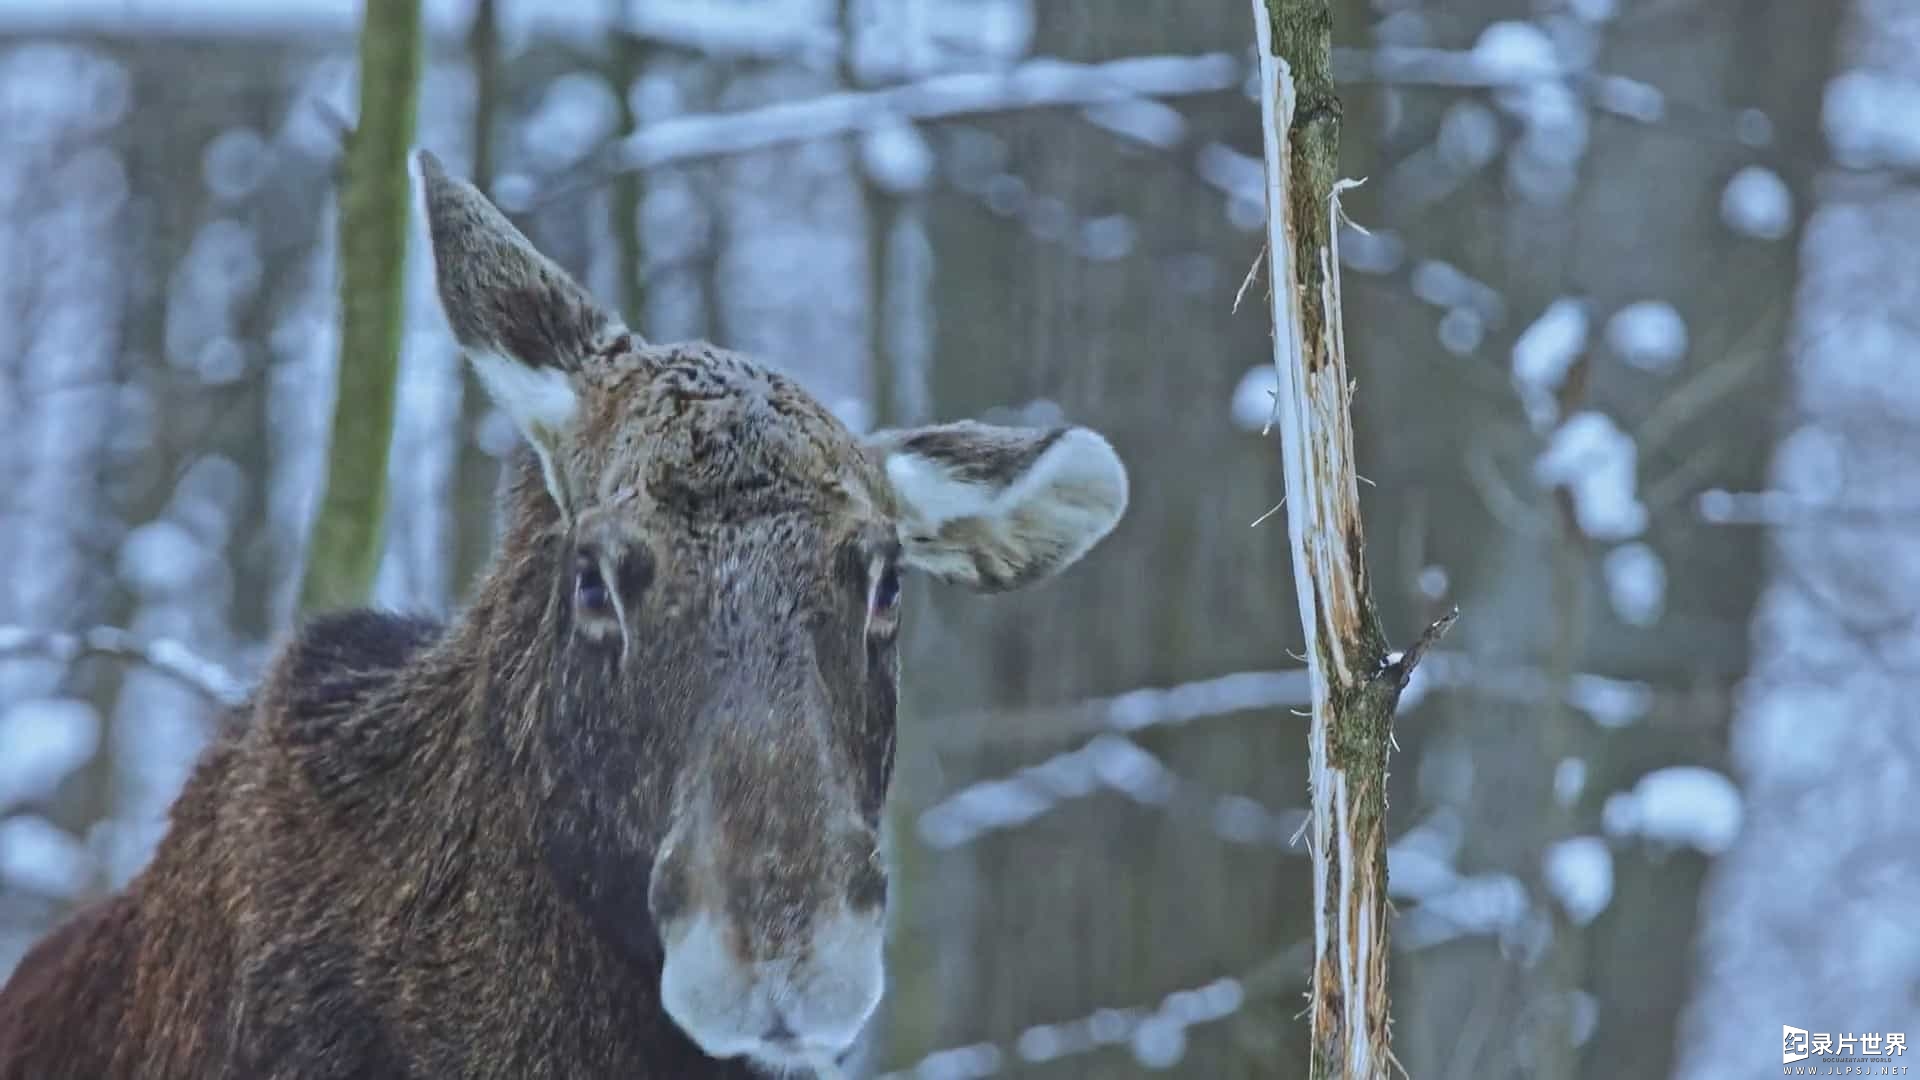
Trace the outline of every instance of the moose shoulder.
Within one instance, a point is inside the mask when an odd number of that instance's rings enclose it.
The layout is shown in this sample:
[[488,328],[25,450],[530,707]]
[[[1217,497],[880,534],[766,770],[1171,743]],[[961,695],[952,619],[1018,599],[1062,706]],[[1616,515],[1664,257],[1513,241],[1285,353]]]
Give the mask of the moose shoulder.
[[894,757],[900,574],[914,570],[983,593],[1033,585],[1075,562],[1114,527],[1127,505],[1127,472],[1104,438],[1082,427],[1030,430],[963,422],[857,437],[789,379],[749,359],[703,344],[648,346],[536,249],[480,194],[423,151],[417,158],[442,308],[482,381],[527,437],[508,491],[502,542],[467,608],[448,625],[363,611],[314,619],[281,649],[249,705],[233,714],[172,809],[170,829],[149,866],[122,893],[78,914],[34,947],[0,993],[0,1077],[743,1077],[819,1067],[844,1055],[880,1000],[886,879],[877,833]]

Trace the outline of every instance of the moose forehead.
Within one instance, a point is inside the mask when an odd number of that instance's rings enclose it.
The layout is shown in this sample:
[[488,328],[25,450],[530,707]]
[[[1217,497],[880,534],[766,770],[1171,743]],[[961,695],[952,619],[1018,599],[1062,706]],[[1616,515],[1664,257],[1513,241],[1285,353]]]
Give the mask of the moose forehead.
[[653,531],[657,522],[740,522],[748,544],[772,552],[773,534],[750,523],[782,516],[804,527],[786,532],[823,554],[861,524],[883,532],[903,567],[979,592],[1002,592],[1038,583],[1079,560],[1117,524],[1129,501],[1126,469],[1104,437],[1086,427],[1024,428],[965,421],[870,433],[858,438],[798,386],[752,360],[700,343],[650,348],[530,242],[472,185],[448,175],[431,153],[417,154],[439,296],[450,328],[494,400],[508,412],[538,455],[541,479],[561,525],[578,531],[613,519]]
[[777,517],[844,520],[844,527],[878,523],[892,514],[891,495],[876,462],[839,420],[792,380],[746,357],[703,343],[659,346],[621,344],[602,362],[585,367],[577,377],[580,389],[579,422],[570,468],[592,503],[611,505],[639,499],[658,517],[719,524]]

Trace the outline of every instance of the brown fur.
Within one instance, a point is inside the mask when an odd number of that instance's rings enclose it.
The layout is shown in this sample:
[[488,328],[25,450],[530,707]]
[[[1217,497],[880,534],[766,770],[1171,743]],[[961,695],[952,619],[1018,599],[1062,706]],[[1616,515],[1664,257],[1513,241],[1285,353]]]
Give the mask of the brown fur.
[[[1124,472],[1103,441],[1079,428],[1035,433],[965,423],[858,439],[785,376],[709,345],[646,346],[598,308],[487,205],[423,159],[443,304],[469,351],[511,358],[494,390],[521,420],[533,447],[516,458],[502,544],[468,608],[449,624],[363,610],[316,618],[280,650],[249,706],[234,712],[180,795],[154,860],[121,894],[79,913],[35,946],[0,993],[0,1079],[264,1077],[748,1077],[745,1059],[707,1057],[663,1004],[663,963],[696,914],[718,919],[738,970],[800,969],[837,938],[815,936],[832,918],[875,919],[886,895],[877,831],[893,760],[897,621],[873,598],[896,562],[986,591],[1037,581],[1073,561],[1110,528],[1125,506]],[[589,579],[604,580],[605,603],[590,600]]]
[[554,696],[547,669],[530,663],[554,614],[541,523],[523,504],[545,500],[535,465],[522,461],[519,518],[471,610],[451,628],[369,612],[321,617],[281,652],[245,722],[222,735],[200,764],[172,812],[172,826],[151,864],[122,895],[82,912],[33,949],[0,995],[0,1076],[12,1078],[753,1076],[744,1065],[708,1060],[660,1013],[657,941],[612,939],[595,914],[624,900],[645,908],[646,882],[599,881],[570,903],[537,827],[571,812],[561,775],[581,765],[542,743],[538,718]]

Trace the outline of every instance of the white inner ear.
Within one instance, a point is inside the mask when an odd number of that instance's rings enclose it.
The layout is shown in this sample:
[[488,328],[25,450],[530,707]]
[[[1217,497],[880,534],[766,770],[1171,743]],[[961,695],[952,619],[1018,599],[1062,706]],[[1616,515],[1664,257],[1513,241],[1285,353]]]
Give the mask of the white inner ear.
[[1110,512],[1116,518],[1128,499],[1126,471],[1106,440],[1087,428],[1073,428],[1060,437],[1024,471],[1000,486],[961,479],[943,462],[907,452],[892,454],[885,465],[889,479],[918,522],[935,529],[951,521],[972,518],[1001,517],[1040,497],[1063,498],[1086,507],[1098,517]]
[[579,412],[579,400],[567,373],[556,368],[532,366],[494,353],[472,351],[468,354],[480,379],[494,401],[507,412],[535,448],[541,461],[545,482],[564,519],[570,519],[573,509],[554,455],[562,435],[572,429]]
[[[995,507],[1005,513],[1043,496],[1069,504],[1095,518],[1111,515],[1116,520],[1127,502],[1127,476],[1123,465],[1107,440],[1088,428],[1072,428],[1057,439],[1028,469],[1013,480],[998,496]],[[1105,528],[1087,541],[1087,547],[1105,533]]]
[[494,353],[474,351],[470,355],[475,369],[491,396],[530,438],[544,431],[555,434],[570,430],[577,416],[578,398],[566,373],[555,368],[535,367]]
[[951,521],[980,516],[994,509],[998,492],[991,486],[958,478],[944,463],[909,452],[899,452],[889,456],[886,465],[887,475],[897,495],[909,507],[913,521],[934,530]]

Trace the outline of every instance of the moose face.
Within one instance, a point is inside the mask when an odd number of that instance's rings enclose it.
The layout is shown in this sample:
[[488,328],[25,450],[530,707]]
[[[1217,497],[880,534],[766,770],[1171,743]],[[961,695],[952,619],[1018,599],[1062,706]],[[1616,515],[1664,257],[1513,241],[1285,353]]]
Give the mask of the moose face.
[[1104,438],[1084,428],[1029,430],[964,422],[857,437],[793,382],[743,357],[704,345],[646,346],[536,249],[479,193],[422,151],[418,158],[442,304],[454,333],[495,400],[513,416],[538,456],[552,523],[529,555],[546,586],[541,655],[515,659],[545,671],[539,714],[527,718],[544,811],[538,828],[555,881],[613,940],[662,948],[661,1005],[705,1052],[785,1068],[834,1059],[852,1043],[881,997],[886,882],[877,828],[893,765],[901,575],[915,570],[982,593],[1029,586],[1074,563],[1115,526],[1128,500],[1126,471]]

